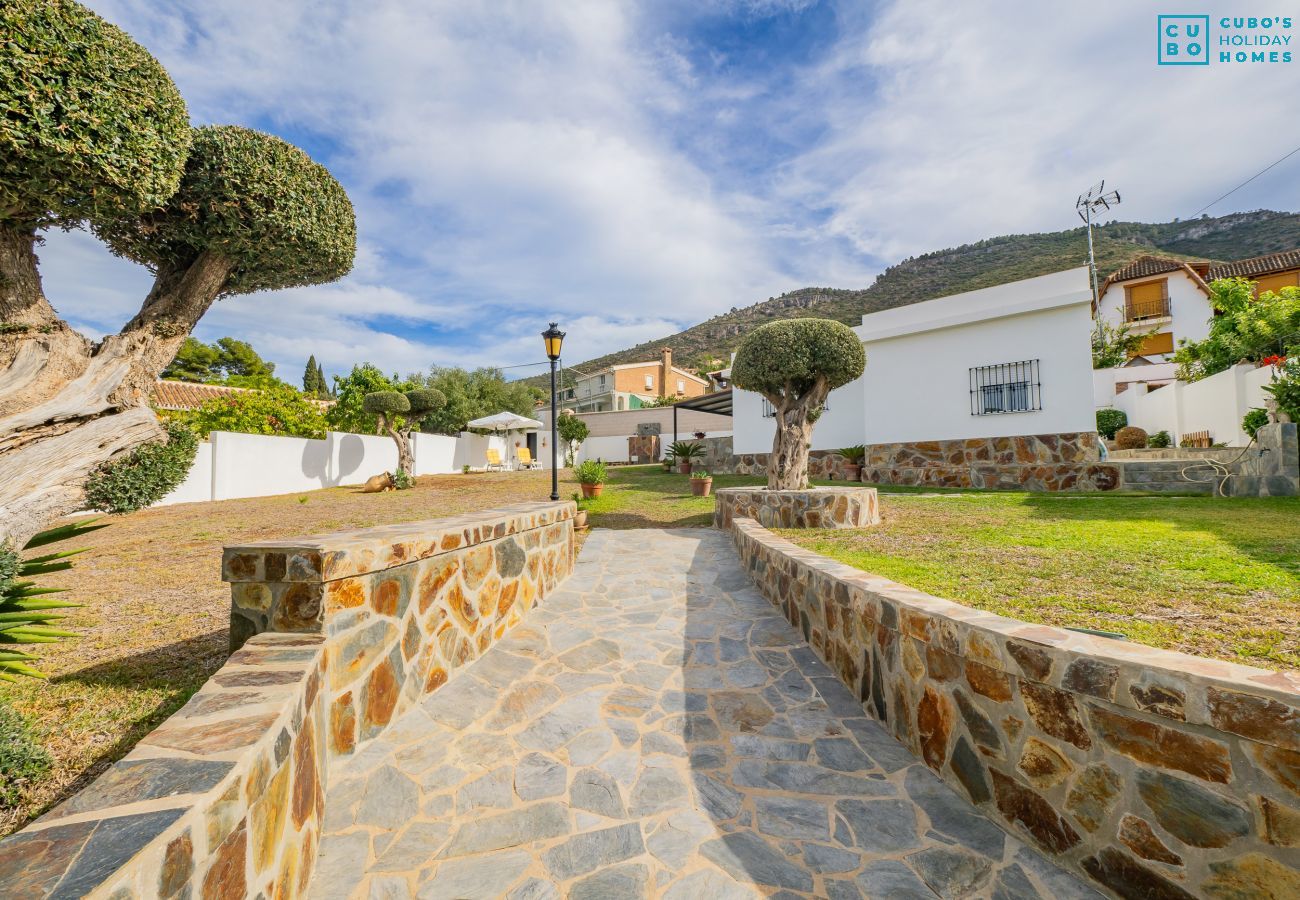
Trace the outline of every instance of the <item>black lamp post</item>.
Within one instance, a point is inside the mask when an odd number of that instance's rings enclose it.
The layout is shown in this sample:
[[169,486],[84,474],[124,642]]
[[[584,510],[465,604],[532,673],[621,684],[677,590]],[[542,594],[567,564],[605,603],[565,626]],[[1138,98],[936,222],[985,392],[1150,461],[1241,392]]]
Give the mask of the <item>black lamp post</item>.
[[550,500],[559,501],[558,482],[558,412],[557,407],[556,362],[560,358],[562,343],[566,333],[559,330],[557,323],[552,322],[547,330],[542,333],[548,358],[550,362],[552,477],[552,490]]

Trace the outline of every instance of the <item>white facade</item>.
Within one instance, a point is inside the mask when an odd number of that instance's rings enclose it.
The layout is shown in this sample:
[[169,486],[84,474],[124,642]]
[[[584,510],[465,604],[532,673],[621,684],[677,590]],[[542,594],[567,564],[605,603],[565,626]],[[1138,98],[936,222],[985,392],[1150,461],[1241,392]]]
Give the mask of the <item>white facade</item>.
[[[855,330],[864,344],[867,362],[863,377],[829,394],[828,408],[814,428],[812,450],[828,450],[852,445],[1094,431],[1095,427],[1090,343],[1091,295],[1086,267],[869,314]],[[975,415],[972,404],[983,413],[989,403],[972,397],[972,369],[1037,361],[1019,372],[1033,372],[1031,410]],[[757,394],[736,390],[733,395],[734,447],[736,453],[770,452],[775,423],[762,415],[763,399]],[[985,372],[987,387],[996,388],[1000,377],[1022,385],[1025,376],[991,368]]]
[[1264,408],[1268,397],[1263,388],[1272,380],[1272,367],[1257,368],[1253,365],[1240,365],[1195,382],[1175,381],[1156,390],[1147,390],[1146,385],[1137,385],[1113,397],[1112,407],[1125,411],[1129,424],[1143,429],[1150,434],[1163,430],[1168,431],[1175,443],[1181,442],[1184,434],[1208,430],[1213,441],[1243,447],[1250,443],[1250,438],[1241,428],[1242,419],[1252,408]]
[[[1114,326],[1127,324],[1132,333],[1145,335],[1168,332],[1172,334],[1172,344],[1175,349],[1181,340],[1198,341],[1207,338],[1213,310],[1203,284],[1187,268],[1180,268],[1159,274],[1108,282],[1098,302],[1098,316]],[[1138,308],[1136,319],[1127,306],[1128,288],[1165,281],[1168,309],[1168,315],[1153,315],[1151,310]],[[1153,361],[1169,360],[1171,354],[1143,354]]]

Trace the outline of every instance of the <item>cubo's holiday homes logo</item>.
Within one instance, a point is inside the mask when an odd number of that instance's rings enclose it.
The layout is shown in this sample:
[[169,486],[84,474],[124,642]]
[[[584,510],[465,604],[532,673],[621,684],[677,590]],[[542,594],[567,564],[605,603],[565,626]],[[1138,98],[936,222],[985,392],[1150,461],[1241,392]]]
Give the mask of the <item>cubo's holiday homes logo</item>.
[[1257,16],[1158,15],[1158,64],[1173,66],[1208,66],[1213,61],[1224,64],[1292,63],[1292,17]]

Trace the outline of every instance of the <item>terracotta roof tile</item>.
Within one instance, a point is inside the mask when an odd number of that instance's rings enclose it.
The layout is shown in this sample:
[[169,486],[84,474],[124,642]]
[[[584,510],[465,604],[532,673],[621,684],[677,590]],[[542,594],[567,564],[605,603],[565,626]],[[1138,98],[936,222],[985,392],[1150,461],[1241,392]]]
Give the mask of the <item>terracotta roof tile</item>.
[[1182,261],[1170,258],[1151,256],[1142,256],[1113,273],[1107,280],[1110,283],[1151,276],[1173,271],[1182,267]]
[[1228,277],[1255,277],[1300,268],[1300,248],[1213,266],[1209,269],[1209,280]]
[[150,404],[157,408],[171,410],[187,410],[196,409],[210,399],[236,393],[242,393],[248,390],[243,388],[158,379],[155,383]]

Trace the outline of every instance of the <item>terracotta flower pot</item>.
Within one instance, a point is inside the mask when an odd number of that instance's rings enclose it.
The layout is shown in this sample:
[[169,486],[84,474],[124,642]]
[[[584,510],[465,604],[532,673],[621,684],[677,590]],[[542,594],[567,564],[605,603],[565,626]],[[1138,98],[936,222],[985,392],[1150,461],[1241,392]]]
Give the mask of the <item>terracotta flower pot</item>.
[[689,461],[683,461],[678,463],[678,470],[680,474],[690,475],[692,468],[692,463]]
[[710,495],[712,483],[712,477],[708,478],[692,478],[690,482],[692,494],[695,496],[705,497]]
[[852,482],[857,482],[861,480],[861,476],[862,466],[854,464],[845,464],[844,468],[845,474],[845,480]]
[[581,529],[586,528],[588,520],[588,513],[584,510],[578,510],[574,519],[574,525],[575,529]]
[[599,483],[591,484],[583,483],[580,485],[584,499],[588,499],[599,496],[603,489],[603,484]]

